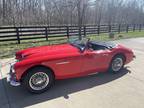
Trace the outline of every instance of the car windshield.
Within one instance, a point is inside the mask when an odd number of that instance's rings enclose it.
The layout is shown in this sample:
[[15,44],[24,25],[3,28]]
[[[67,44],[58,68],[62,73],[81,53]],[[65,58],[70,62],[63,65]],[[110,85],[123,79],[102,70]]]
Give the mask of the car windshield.
[[88,39],[84,38],[82,40],[74,39],[69,40],[69,42],[72,46],[76,47],[82,51],[84,50],[88,41]]

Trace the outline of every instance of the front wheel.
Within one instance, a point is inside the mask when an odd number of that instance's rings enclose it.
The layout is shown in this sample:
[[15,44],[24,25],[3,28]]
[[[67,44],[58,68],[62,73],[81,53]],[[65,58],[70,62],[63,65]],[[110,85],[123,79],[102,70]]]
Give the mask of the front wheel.
[[51,86],[54,81],[54,78],[52,72],[48,69],[41,67],[37,67],[35,68],[34,68],[28,71],[28,72],[24,78],[24,80],[22,82],[23,86],[29,90],[30,92],[37,93],[41,93],[45,91]]
[[123,68],[125,60],[123,56],[122,55],[118,55],[114,57],[111,62],[109,69],[109,71],[113,73],[117,73]]

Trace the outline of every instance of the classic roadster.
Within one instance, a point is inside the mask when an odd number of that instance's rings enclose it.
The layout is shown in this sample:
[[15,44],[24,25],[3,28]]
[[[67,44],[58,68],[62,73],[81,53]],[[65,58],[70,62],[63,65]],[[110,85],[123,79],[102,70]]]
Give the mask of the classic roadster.
[[72,78],[77,77],[89,75],[100,72],[104,72],[119,73],[121,69],[122,69],[124,65],[132,61],[135,56],[131,49],[125,47],[121,45],[115,44],[111,42],[90,41],[89,39],[85,39],[85,40],[78,41],[78,40],[70,42],[66,44],[56,45],[46,46],[42,46],[30,48],[16,52],[16,56],[17,62],[12,65],[11,66],[9,74],[7,78],[7,80],[11,85],[16,86],[21,85],[28,89],[30,92],[37,93],[41,93],[45,91],[51,87],[55,80],[60,79]]

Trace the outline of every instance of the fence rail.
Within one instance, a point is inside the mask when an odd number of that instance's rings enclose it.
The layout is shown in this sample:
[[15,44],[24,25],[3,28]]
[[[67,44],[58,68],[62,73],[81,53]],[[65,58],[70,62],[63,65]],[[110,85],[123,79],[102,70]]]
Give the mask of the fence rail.
[[81,33],[79,30],[79,27],[77,26],[33,26],[15,27],[0,27],[0,42],[11,41],[17,41],[19,45],[20,44],[22,40],[40,39],[44,39],[49,40],[49,38],[54,38],[60,37],[69,38],[71,36],[78,36],[80,34],[84,36],[92,34],[97,34],[99,35],[101,33],[118,32],[117,33],[133,31],[138,30],[140,31],[144,29],[144,25],[142,24],[132,24],[122,25],[118,24],[120,25],[92,25],[82,26],[81,29]]

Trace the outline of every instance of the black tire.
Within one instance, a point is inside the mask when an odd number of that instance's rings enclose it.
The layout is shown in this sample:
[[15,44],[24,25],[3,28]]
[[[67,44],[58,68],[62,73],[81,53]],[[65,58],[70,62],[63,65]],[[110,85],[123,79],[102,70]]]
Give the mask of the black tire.
[[[24,87],[25,88],[29,91],[33,93],[37,93],[37,94],[45,92],[47,90],[51,87],[54,82],[54,76],[50,70],[46,68],[42,67],[36,67],[31,69],[30,69],[24,77],[22,81],[22,84]],[[37,81],[35,80],[30,80],[33,78],[31,77],[35,75],[39,73],[45,75],[46,82],[44,82],[45,85],[44,86],[46,87],[42,88],[44,89],[36,90],[32,88],[32,84],[35,85],[30,81]],[[47,81],[48,80],[50,81]],[[46,83],[47,82],[49,83]]]
[[[117,55],[113,57],[111,61],[111,63],[109,67],[109,70],[107,70],[111,73],[116,74],[120,72],[123,68],[124,67],[125,57],[122,55]],[[115,68],[115,71],[113,67],[114,61],[117,59],[122,60],[122,64],[120,68],[117,70]]]

